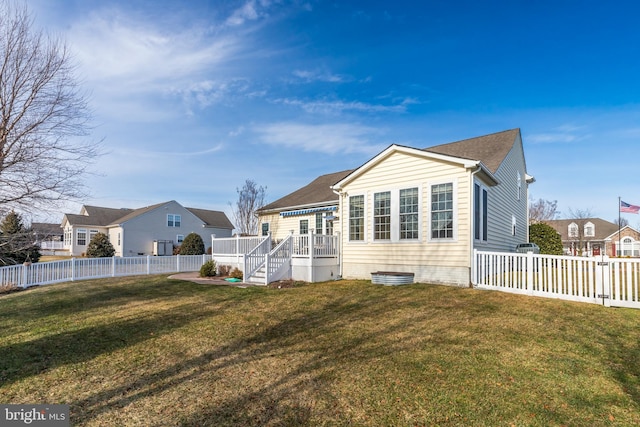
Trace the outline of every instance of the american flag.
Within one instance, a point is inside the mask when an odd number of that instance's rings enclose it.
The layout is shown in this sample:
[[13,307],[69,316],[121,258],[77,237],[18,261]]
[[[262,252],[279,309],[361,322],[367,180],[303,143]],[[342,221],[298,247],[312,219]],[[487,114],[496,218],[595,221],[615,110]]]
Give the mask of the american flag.
[[623,201],[620,201],[620,212],[638,214],[640,211],[640,206],[632,205]]

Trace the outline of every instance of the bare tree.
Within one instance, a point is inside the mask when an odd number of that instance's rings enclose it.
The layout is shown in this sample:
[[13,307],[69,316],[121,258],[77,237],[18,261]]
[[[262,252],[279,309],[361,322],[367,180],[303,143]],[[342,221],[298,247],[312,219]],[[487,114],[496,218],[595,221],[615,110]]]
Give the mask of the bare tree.
[[619,217],[621,218],[615,218],[612,222],[617,225],[621,228],[625,227],[625,226],[629,225],[629,221],[625,218]]
[[541,198],[536,201],[532,199],[529,200],[529,222],[533,224],[547,220],[551,220],[555,219],[559,216],[559,212],[557,209],[557,200],[549,201]]
[[258,186],[254,180],[247,179],[242,189],[237,189],[238,197],[235,206],[232,206],[237,232],[241,234],[258,235],[258,218],[256,214],[257,210],[265,205],[266,187]]
[[81,198],[84,194],[81,179],[91,161],[98,155],[99,144],[86,141],[82,137],[88,136],[90,128],[89,123],[91,116],[86,97],[80,90],[70,52],[63,41],[48,36],[41,31],[33,29],[33,20],[25,7],[3,0],[0,4],[0,209],[6,212],[12,209],[18,209],[24,211],[49,210],[59,205],[63,201]]

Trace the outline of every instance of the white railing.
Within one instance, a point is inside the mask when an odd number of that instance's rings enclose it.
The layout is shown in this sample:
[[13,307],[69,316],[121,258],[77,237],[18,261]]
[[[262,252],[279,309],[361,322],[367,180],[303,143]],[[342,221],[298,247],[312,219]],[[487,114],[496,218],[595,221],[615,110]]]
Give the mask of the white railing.
[[179,255],[163,257],[148,256],[138,257],[84,258],[74,258],[65,260],[10,266],[0,268],[0,286],[14,286],[24,288],[32,286],[79,280],[109,277],[154,274],[181,272],[198,271],[207,260],[212,258],[208,255]]
[[217,238],[212,235],[212,255],[240,255],[248,253],[265,240],[270,239],[270,236],[255,236],[243,237]]
[[472,282],[476,288],[498,290],[514,293],[584,302],[596,303],[608,306],[618,306],[640,308],[640,260],[603,257],[586,257],[522,254],[474,251]]
[[271,251],[271,239],[269,238],[265,239],[252,250],[244,256],[243,265],[243,276],[245,281],[248,281],[265,263],[265,256]]
[[62,241],[41,241],[39,244],[40,248],[44,250],[61,250],[65,249],[64,242]]
[[290,235],[282,241],[272,250],[265,257],[266,270],[265,285],[272,281],[280,279],[280,273],[287,265],[291,260],[293,244],[293,236]]
[[[293,256],[302,256],[306,257],[310,256],[315,258],[322,257],[334,257],[338,256],[338,247],[339,237],[336,235],[309,234],[307,235],[297,235],[293,236],[293,245],[292,252]],[[312,244],[308,245],[311,240]]]

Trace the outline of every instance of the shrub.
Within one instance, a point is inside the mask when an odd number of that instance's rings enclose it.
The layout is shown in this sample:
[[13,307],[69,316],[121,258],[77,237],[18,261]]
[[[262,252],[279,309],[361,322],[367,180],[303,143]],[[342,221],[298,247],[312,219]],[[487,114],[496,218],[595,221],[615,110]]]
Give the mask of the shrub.
[[214,260],[209,260],[204,263],[200,269],[199,274],[200,277],[211,277],[216,276],[216,264]]
[[540,248],[540,254],[563,255],[563,247],[560,235],[554,228],[547,224],[543,223],[537,223],[529,225],[529,241],[537,244]]
[[242,280],[243,278],[243,272],[236,267],[229,273],[230,277],[240,279]]
[[179,251],[180,255],[201,255],[205,253],[205,246],[203,240],[201,236],[195,233],[191,233],[186,236],[181,245]]
[[222,265],[218,267],[218,272],[220,276],[228,276],[231,270],[231,267],[227,265]]
[[115,250],[109,239],[107,235],[103,233],[98,233],[93,236],[87,247],[86,256],[92,258],[107,257],[111,257],[115,255]]

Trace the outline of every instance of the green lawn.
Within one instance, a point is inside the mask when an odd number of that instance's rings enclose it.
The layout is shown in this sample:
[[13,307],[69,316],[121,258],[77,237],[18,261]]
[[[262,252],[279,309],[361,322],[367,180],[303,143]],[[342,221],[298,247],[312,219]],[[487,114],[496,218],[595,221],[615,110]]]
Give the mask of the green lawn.
[[177,281],[155,276],[67,283],[0,295],[0,403],[70,403],[73,425],[118,426],[204,426],[302,425],[397,426],[585,426],[640,425],[640,311],[424,284],[395,287],[374,286],[367,282],[345,281],[278,289],[253,287],[245,289]]

